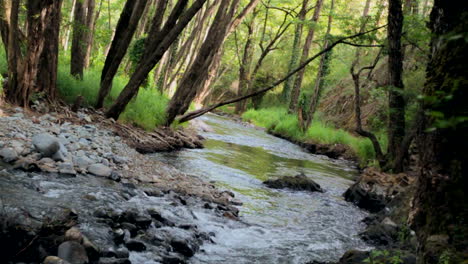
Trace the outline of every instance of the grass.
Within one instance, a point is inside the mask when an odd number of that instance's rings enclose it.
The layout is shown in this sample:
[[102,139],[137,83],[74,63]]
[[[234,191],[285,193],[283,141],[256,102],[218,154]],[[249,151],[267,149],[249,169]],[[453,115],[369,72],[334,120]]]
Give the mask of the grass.
[[[165,120],[165,109],[169,100],[168,98],[160,93],[153,87],[149,88],[141,88],[138,94],[127,106],[125,110],[118,119],[124,122],[134,124],[147,130],[151,130],[163,124]],[[96,67],[92,67],[86,70],[84,74],[83,80],[78,80],[72,77],[69,73],[69,59],[65,56],[60,56],[59,61],[57,87],[60,98],[69,104],[73,104],[78,96],[83,96],[84,100],[83,104],[86,106],[93,106],[96,100],[100,85],[100,81],[101,69]],[[105,106],[109,107],[118,96],[128,82],[128,77],[122,75],[118,75],[114,78],[113,87],[110,94],[106,99]],[[2,80],[1,74],[7,73],[7,64],[4,49],[0,44],[0,83]]]
[[296,115],[288,114],[286,108],[264,108],[266,109],[255,110],[251,109],[244,113],[242,117],[245,120],[253,122],[255,125],[267,128],[270,131],[285,135],[299,141],[311,141],[316,143],[329,144],[343,144],[349,146],[354,152],[359,159],[361,163],[367,164],[367,163],[375,158],[375,154],[371,143],[369,139],[355,136],[344,130],[335,128],[328,126],[317,120],[313,122],[311,127],[307,131],[303,132],[299,127],[298,121]]

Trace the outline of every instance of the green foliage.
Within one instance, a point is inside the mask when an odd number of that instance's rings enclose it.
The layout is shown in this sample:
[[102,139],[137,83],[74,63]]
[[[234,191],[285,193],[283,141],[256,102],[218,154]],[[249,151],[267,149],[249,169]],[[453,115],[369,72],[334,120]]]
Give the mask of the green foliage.
[[[136,125],[148,130],[150,130],[164,123],[165,115],[165,109],[168,102],[168,97],[161,95],[155,88],[140,89],[139,93],[129,104],[120,117],[122,121]],[[85,106],[93,106],[96,100],[99,89],[100,79],[100,70],[95,68],[91,68],[85,71],[83,80],[78,80],[72,77],[69,73],[69,65],[65,62],[60,62],[58,74],[58,83],[57,83],[59,94],[66,102],[72,104],[78,96],[83,96]],[[122,76],[116,76],[113,82],[113,86],[110,94],[105,101],[105,106],[110,106],[124,88],[129,78]]]
[[135,41],[134,42],[131,47],[129,51],[129,58],[133,65],[134,64],[138,63],[143,55],[145,46],[146,36]]
[[374,159],[375,155],[371,142],[369,140],[354,136],[347,132],[341,129],[337,129],[328,126],[318,120],[314,121],[311,126],[306,132],[302,132],[299,126],[298,120],[296,115],[288,114],[285,108],[275,107],[277,108],[271,108],[256,110],[250,109],[242,115],[243,119],[253,122],[255,125],[267,128],[269,131],[287,136],[300,141],[312,141],[317,143],[330,144],[343,144],[349,146],[363,163],[367,163],[369,160]]
[[387,250],[374,250],[370,252],[370,257],[365,259],[363,262],[365,263],[374,264],[401,264],[404,262],[401,258],[401,252],[398,251],[390,252]]

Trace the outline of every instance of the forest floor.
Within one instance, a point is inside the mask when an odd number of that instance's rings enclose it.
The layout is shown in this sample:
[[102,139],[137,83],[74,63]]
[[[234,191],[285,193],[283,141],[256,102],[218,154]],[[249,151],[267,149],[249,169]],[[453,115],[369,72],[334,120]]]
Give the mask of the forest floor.
[[[173,148],[202,146],[192,134],[183,131],[147,132],[104,120],[98,113],[81,111],[74,113],[64,108],[59,112],[44,114],[3,105],[0,109],[0,200],[2,208],[0,215],[0,244],[3,260],[18,262],[42,262],[47,256],[58,256],[66,259],[73,255],[75,259],[82,259],[94,264],[101,257],[100,263],[124,263],[133,257],[129,252],[138,252],[148,248],[159,256],[163,262],[181,263],[195,254],[201,244],[210,240],[210,235],[199,233],[192,210],[203,210],[222,219],[237,219],[238,209],[233,206],[235,200],[231,192],[221,190],[195,176],[186,174],[169,165],[159,162],[147,155],[143,155],[134,149],[158,141],[161,146],[166,147],[174,141]],[[153,241],[156,226],[159,232],[158,241]],[[186,138],[188,143],[180,143]]]

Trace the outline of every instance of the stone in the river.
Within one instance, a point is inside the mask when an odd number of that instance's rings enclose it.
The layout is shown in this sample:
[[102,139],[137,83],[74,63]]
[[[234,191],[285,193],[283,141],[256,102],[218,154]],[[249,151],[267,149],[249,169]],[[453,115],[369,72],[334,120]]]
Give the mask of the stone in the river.
[[35,135],[32,139],[32,142],[37,151],[39,151],[43,156],[48,157],[52,157],[60,148],[60,144],[57,138],[49,134],[45,133]]
[[88,172],[94,175],[103,177],[107,177],[111,176],[112,171],[113,170],[108,167],[102,164],[92,164],[87,168]]
[[129,259],[123,258],[117,258],[111,257],[113,258],[109,258],[105,257],[107,258],[100,258],[98,263],[101,264],[131,264],[131,261]]
[[75,163],[77,167],[83,170],[87,169],[89,165],[90,165],[94,162],[92,160],[85,156],[78,156],[78,157],[74,159],[74,163]]
[[139,252],[147,250],[146,249],[146,245],[144,243],[133,239],[126,242],[125,245],[130,251],[135,251]]
[[50,256],[46,257],[42,263],[45,264],[70,264],[70,263],[58,257],[54,256]]
[[0,150],[0,156],[3,160],[3,161],[8,163],[16,161],[18,158],[18,153],[12,148],[4,148]]
[[77,173],[74,169],[74,167],[72,163],[62,163],[58,165],[59,172],[62,174],[69,175],[76,175]]
[[84,264],[89,262],[89,260],[84,247],[78,243],[74,241],[67,241],[60,244],[60,245],[58,249],[58,257],[63,259],[71,263],[72,264]]
[[300,190],[314,192],[324,192],[320,185],[315,182],[307,177],[303,173],[295,176],[288,176],[284,177],[274,180],[268,180],[263,183],[271,188],[279,189],[286,188],[296,190]]
[[65,236],[65,240],[68,241],[75,241],[79,243],[81,243],[83,240],[83,236],[81,232],[78,228],[74,227],[73,227],[66,231]]
[[199,247],[198,245],[190,241],[186,240],[183,240],[175,239],[171,241],[170,244],[174,251],[180,253],[185,256],[187,257],[191,257],[198,251]]

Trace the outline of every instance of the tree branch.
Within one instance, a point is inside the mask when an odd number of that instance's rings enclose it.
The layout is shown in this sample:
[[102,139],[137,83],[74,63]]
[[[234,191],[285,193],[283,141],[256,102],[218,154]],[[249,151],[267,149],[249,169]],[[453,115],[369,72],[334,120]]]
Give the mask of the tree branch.
[[203,115],[219,107],[229,104],[233,103],[253,97],[266,92],[274,88],[285,81],[292,76],[304,68],[310,63],[317,58],[333,49],[336,46],[346,41],[347,40],[356,38],[361,36],[378,30],[387,26],[388,25],[384,25],[379,27],[363,32],[358,33],[350,36],[344,37],[332,43],[326,48],[321,51],[308,59],[306,61],[286,75],[286,76],[270,85],[264,88],[252,93],[222,102],[220,102],[204,108],[187,113],[182,116],[178,119],[179,123],[185,122]]

